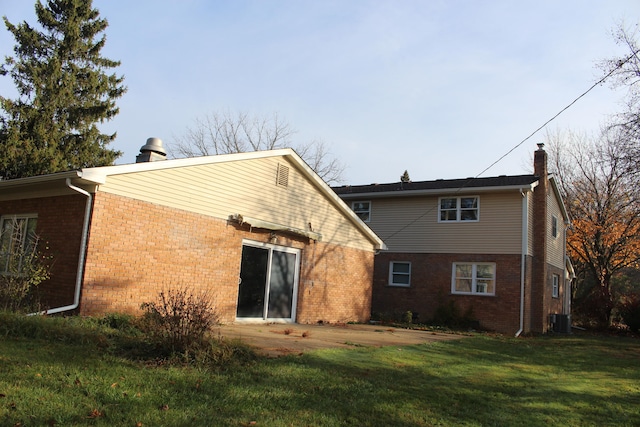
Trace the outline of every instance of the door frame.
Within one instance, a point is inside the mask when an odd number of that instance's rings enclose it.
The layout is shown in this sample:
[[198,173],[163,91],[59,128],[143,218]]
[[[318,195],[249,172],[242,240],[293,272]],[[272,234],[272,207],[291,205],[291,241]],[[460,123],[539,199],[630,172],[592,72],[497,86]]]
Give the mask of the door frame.
[[[268,318],[266,314],[261,317],[237,317],[237,306],[238,292],[236,295],[236,310],[235,323],[295,323],[297,312],[297,304],[301,258],[301,249],[245,239],[242,239],[241,246],[250,246],[269,250],[267,268],[267,277],[265,287],[265,302],[264,313],[268,313],[269,287],[271,275],[271,269],[272,255],[274,250],[282,252],[294,254],[296,257],[294,273],[294,277],[291,313],[291,318]],[[241,270],[242,268],[242,259],[238,271],[238,284],[235,291],[239,292]]]

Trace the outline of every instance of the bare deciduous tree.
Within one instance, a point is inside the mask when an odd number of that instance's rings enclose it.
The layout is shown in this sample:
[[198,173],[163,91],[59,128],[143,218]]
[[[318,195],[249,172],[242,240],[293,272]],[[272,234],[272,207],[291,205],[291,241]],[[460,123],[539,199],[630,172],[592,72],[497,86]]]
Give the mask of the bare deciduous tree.
[[[589,292],[586,299],[592,304],[591,314],[598,317],[599,324],[608,325],[617,299],[611,282],[614,275],[629,267],[637,268],[640,261],[640,192],[632,176],[628,174],[624,159],[626,154],[619,140],[625,136],[614,128],[610,128],[596,139],[571,133],[548,135],[552,172],[558,176],[565,203],[572,222],[567,238],[570,256],[581,272],[589,277],[595,285]],[[578,280],[577,287],[586,286],[590,281]]]
[[610,81],[613,88],[623,88],[627,90],[624,101],[624,110],[616,115],[611,126],[619,129],[622,133],[622,137],[618,139],[617,143],[623,151],[621,158],[624,162],[628,172],[636,174],[640,169],[640,45],[637,39],[640,28],[637,24],[632,27],[626,27],[623,22],[613,32],[613,37],[616,43],[624,48],[626,52],[623,56],[607,59],[600,62],[600,68],[608,73],[612,72]]
[[195,120],[194,126],[187,128],[183,135],[175,137],[175,143],[169,146],[169,151],[173,157],[189,157],[236,153],[242,152],[268,150],[289,147],[293,148],[324,181],[329,184],[341,183],[344,166],[337,158],[332,157],[325,143],[321,141],[314,141],[293,146],[292,139],[296,131],[275,113],[271,116],[255,116],[245,112],[240,112],[233,114],[226,109],[223,113],[214,112]]

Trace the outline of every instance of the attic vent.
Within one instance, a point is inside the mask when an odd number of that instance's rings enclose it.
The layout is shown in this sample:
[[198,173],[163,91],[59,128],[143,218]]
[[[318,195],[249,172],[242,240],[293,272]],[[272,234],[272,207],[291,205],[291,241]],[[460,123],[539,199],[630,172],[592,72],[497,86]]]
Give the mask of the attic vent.
[[276,185],[284,187],[288,187],[289,171],[289,167],[282,165],[283,164],[278,164],[277,170]]

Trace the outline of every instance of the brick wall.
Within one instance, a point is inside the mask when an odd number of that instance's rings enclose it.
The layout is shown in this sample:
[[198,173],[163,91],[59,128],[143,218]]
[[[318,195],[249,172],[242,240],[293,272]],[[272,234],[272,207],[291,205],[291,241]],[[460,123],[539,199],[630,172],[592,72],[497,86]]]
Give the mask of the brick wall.
[[40,239],[40,249],[45,253],[52,256],[53,262],[50,273],[50,279],[42,283],[39,288],[44,307],[58,307],[73,304],[77,267],[82,231],[86,198],[81,195],[62,196],[6,201],[0,202],[0,215],[14,215],[37,214],[38,217],[36,231]]
[[[88,248],[81,306],[82,314],[114,312],[138,313],[141,302],[154,300],[160,290],[176,286],[188,286],[194,289],[210,289],[216,294],[216,304],[224,322],[235,320],[239,275],[243,238],[267,243],[271,232],[253,230],[222,220],[106,193],[96,193]],[[278,234],[278,245],[301,249],[301,263],[298,293],[297,321],[301,323],[359,321],[368,321],[370,311],[373,253],[356,250],[321,242],[313,243],[307,239]]]
[[[372,308],[373,313],[402,313],[408,310],[419,314],[419,321],[427,321],[433,318],[437,308],[452,301],[462,315],[469,307],[482,328],[510,334],[514,333],[519,329],[520,307],[521,259],[519,255],[435,254],[381,253],[375,256],[375,263]],[[496,289],[495,296],[468,295],[456,295],[451,293],[452,268],[453,262],[492,262],[496,264]],[[407,288],[402,287],[388,286],[389,261],[411,261],[411,286]]]

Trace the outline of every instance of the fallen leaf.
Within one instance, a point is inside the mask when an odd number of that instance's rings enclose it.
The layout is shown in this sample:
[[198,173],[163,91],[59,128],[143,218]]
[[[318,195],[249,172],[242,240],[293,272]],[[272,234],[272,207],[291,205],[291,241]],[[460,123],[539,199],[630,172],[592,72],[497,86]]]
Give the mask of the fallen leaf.
[[159,408],[159,409],[164,411],[169,410],[169,406],[166,404],[162,405]]
[[111,388],[113,388],[117,387],[118,383],[116,383],[118,382],[111,384]]
[[93,409],[90,413],[88,417],[89,418],[98,418],[103,416],[103,413],[96,409]]

